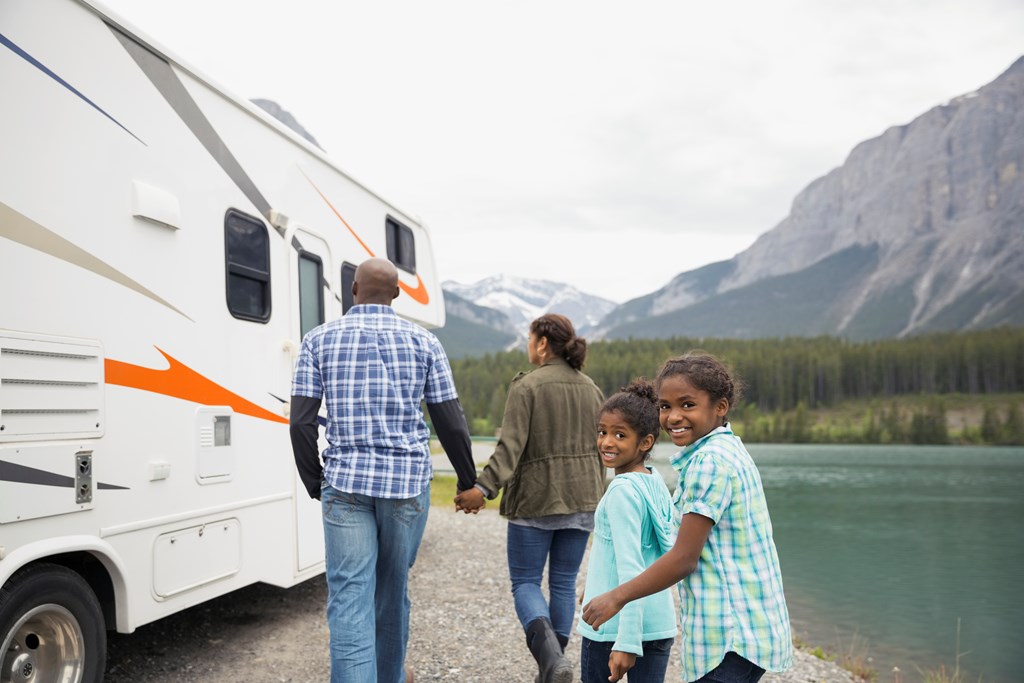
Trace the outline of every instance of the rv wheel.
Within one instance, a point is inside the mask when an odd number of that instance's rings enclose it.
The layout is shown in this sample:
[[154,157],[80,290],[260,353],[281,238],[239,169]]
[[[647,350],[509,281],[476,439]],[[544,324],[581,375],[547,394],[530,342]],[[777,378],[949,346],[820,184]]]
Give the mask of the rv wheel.
[[26,567],[16,572],[0,591],[0,635],[2,663],[0,670],[0,683],[54,683],[58,682],[97,683],[103,679],[106,653],[106,633],[100,605],[89,585],[75,572],[65,567],[52,564],[39,564]]

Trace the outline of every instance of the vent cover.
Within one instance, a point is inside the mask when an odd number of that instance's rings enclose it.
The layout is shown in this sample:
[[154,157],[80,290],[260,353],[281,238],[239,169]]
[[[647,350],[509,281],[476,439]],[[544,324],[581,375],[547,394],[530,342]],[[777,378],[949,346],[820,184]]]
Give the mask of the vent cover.
[[104,370],[102,350],[98,341],[25,335],[0,331],[0,442],[62,438],[85,438],[102,436],[105,427],[103,411],[103,388]]

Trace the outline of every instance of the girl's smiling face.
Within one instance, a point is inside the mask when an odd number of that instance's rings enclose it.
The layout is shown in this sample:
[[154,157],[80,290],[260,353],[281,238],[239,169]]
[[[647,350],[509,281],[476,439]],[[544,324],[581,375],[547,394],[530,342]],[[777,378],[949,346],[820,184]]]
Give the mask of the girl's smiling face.
[[598,424],[597,446],[602,462],[606,467],[614,468],[616,475],[628,472],[646,472],[644,454],[653,447],[655,435],[648,434],[641,438],[618,411],[603,412],[599,417]]
[[658,399],[660,424],[676,446],[688,446],[722,425],[729,408],[729,401],[724,398],[714,401],[709,393],[693,386],[685,375],[673,375],[663,379],[658,388]]

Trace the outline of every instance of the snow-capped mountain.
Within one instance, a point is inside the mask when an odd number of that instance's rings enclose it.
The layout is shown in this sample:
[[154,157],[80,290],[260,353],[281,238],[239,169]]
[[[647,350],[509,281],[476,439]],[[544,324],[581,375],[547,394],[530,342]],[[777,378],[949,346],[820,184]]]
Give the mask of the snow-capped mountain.
[[616,306],[615,302],[582,292],[567,284],[544,280],[534,280],[503,275],[496,275],[471,284],[464,284],[453,281],[444,281],[443,289],[479,306],[499,311],[507,317],[513,329],[502,328],[503,331],[513,332],[523,339],[528,333],[529,322],[548,312],[559,313],[569,318],[577,328],[577,333],[583,336]]

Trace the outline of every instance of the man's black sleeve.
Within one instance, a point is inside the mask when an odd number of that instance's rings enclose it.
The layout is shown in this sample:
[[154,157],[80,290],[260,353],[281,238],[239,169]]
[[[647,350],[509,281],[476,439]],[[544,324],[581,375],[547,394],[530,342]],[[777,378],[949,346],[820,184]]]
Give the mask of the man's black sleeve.
[[322,400],[299,396],[292,396],[291,401],[289,428],[294,457],[299,476],[311,498],[320,499],[323,469],[318,451],[318,438],[319,432],[318,415]]
[[476,468],[473,461],[471,444],[468,426],[458,398],[438,403],[427,403],[427,407],[433,426],[441,444],[458,477],[458,488],[460,492],[473,487],[476,480]]

